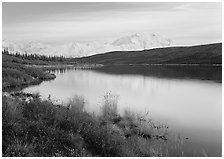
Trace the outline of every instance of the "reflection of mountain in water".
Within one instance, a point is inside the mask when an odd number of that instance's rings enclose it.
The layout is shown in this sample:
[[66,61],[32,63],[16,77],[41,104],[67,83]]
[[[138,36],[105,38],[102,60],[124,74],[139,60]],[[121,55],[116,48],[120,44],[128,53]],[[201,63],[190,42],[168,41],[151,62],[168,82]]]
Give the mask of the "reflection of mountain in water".
[[120,66],[110,65],[99,68],[96,68],[95,71],[96,71],[113,74],[140,74],[145,76],[149,76],[161,78],[168,78],[187,79],[193,79],[206,80],[210,80],[222,83],[222,67],[216,66],[134,66],[126,65]]

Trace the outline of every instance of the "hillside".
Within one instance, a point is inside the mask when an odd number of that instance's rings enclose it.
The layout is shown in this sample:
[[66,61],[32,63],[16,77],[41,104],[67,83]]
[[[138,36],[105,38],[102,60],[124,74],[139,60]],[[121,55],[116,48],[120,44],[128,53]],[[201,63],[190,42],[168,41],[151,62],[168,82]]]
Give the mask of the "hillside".
[[201,45],[186,47],[173,47],[159,48],[147,50],[139,51],[117,51],[100,54],[95,55],[87,57],[79,58],[77,58],[77,61],[87,63],[110,64],[222,64],[222,43],[214,43],[216,44],[211,44]]

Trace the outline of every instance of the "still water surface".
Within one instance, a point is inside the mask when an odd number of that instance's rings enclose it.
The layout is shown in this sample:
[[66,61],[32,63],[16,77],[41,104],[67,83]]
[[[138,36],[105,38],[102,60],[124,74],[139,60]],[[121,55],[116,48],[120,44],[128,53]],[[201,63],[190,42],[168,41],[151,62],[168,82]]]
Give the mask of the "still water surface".
[[[207,67],[203,68],[191,67],[190,69],[180,68],[177,69],[145,66],[133,67],[120,67],[111,67],[95,70],[80,70],[76,69],[64,70],[54,70],[57,78],[51,81],[45,81],[37,86],[31,86],[23,90],[26,92],[39,92],[42,97],[46,99],[50,93],[52,99],[61,102],[65,102],[74,95],[83,96],[86,102],[86,108],[88,111],[98,113],[103,103],[103,96],[108,92],[119,96],[118,103],[118,109],[121,114],[127,108],[137,113],[143,113],[147,111],[153,120],[169,126],[169,131],[174,133],[180,135],[183,140],[183,151],[185,156],[196,156],[200,155],[217,156],[221,156],[222,144],[222,94],[221,73],[221,68],[211,68]],[[170,155],[175,156],[175,153]]]

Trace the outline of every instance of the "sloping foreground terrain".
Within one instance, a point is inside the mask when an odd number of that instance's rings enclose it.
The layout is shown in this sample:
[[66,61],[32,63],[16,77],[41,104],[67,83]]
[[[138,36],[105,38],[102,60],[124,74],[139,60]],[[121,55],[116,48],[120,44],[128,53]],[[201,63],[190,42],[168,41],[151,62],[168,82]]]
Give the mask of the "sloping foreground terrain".
[[56,105],[50,100],[41,100],[38,94],[10,93],[3,93],[2,100],[2,155],[5,157],[45,157],[49,156],[60,157],[105,156],[169,156],[167,143],[171,142],[167,137],[167,131],[168,127],[165,125],[155,125],[150,119],[145,116],[138,115],[126,110],[123,116],[117,115],[117,102],[115,98],[109,94],[104,97],[105,101],[103,105],[101,115],[96,115],[86,112],[84,105],[84,99],[79,97],[75,97],[66,105]]

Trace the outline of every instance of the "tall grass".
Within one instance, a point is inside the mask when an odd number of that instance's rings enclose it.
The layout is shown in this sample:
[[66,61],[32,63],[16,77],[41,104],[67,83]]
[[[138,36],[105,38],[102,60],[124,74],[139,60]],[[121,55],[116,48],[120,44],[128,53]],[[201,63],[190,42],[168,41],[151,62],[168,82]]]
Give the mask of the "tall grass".
[[104,103],[102,107],[102,116],[108,119],[111,119],[117,116],[118,116],[117,104],[118,102],[118,96],[116,95],[110,94],[112,93],[106,93],[106,95],[104,97]]
[[164,140],[153,138],[151,137],[152,133],[151,128],[147,129],[147,122],[140,120],[139,116],[129,111],[125,111],[123,116],[119,116],[117,109],[118,97],[111,94],[106,94],[104,98],[104,103],[102,107],[102,111],[100,115],[95,115],[88,113],[85,109],[85,100],[81,97],[76,96],[64,105],[56,105],[50,100],[42,100],[37,96],[34,95],[31,100],[28,101],[21,97],[3,96],[3,156],[85,156],[162,156],[167,155],[161,147],[163,146]]

